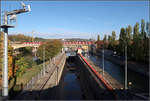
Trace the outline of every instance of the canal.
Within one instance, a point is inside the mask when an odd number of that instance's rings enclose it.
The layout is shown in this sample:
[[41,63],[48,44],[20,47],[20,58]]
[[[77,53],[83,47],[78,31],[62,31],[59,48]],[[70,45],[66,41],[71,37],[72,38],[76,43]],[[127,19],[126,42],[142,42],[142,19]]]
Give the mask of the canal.
[[[140,74],[135,72],[128,69],[128,82],[132,82],[132,83],[131,87],[136,90],[140,90],[140,91],[148,93],[149,91],[149,78],[147,77],[145,77],[141,75]],[[124,84],[124,73],[125,75],[124,71],[124,67],[120,67],[120,66],[113,63],[112,62],[105,59],[104,61],[104,65],[105,71],[109,73],[111,76],[117,80],[122,84]],[[97,56],[90,56],[89,58],[97,65],[101,68],[103,67],[102,62],[102,58]]]
[[63,72],[60,82],[59,86],[60,84],[59,90],[60,94],[59,95],[59,99],[68,100],[84,100],[84,95],[82,91],[82,89],[78,78],[78,74],[79,70],[78,72],[77,67],[74,61],[74,58],[69,59],[71,58],[67,59],[67,61],[64,68]]

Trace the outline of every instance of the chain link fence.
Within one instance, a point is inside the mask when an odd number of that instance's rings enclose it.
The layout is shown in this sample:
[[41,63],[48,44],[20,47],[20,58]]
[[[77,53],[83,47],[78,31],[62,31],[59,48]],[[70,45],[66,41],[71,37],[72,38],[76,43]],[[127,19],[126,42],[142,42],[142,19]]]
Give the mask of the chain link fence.
[[[50,63],[48,64],[44,67],[43,67],[39,73],[33,77],[32,78],[23,88],[21,93],[23,93],[25,91],[32,91],[32,87],[34,86],[35,82],[45,75],[45,72],[48,72],[50,68],[54,67],[52,68],[56,67],[56,60],[60,59],[64,54],[65,53],[61,53],[59,54],[53,58],[51,60],[50,58]],[[58,64],[58,67],[61,67],[61,65],[63,61],[62,60],[60,64]]]

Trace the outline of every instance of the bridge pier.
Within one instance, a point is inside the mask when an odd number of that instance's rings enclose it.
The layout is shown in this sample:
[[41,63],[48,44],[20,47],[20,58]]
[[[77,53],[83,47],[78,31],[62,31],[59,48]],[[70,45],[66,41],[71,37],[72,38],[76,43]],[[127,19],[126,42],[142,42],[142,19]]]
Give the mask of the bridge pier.
[[38,47],[33,47],[32,50],[33,55],[36,57],[37,56],[36,52],[37,52]]

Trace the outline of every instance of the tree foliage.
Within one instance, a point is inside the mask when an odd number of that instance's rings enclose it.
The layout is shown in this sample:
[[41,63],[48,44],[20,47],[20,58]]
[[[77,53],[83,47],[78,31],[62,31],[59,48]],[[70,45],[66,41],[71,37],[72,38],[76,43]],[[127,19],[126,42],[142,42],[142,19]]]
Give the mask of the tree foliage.
[[97,36],[97,41],[100,41],[100,35]]
[[105,48],[107,48],[107,44],[106,43],[107,39],[107,35],[105,33],[103,40],[104,49]]
[[[108,35],[108,43],[109,41],[108,49],[115,50],[117,50],[117,53],[120,55],[124,55],[125,47],[126,46],[127,46],[128,58],[129,59],[130,59],[142,62],[147,62],[148,64],[149,56],[149,37],[150,39],[149,34],[150,36],[149,32],[150,26],[149,22],[145,23],[144,19],[141,19],[141,22],[140,25],[137,21],[133,28],[131,27],[133,26],[129,25],[125,28],[121,28],[120,31],[119,38],[118,42],[115,38],[116,37],[115,32],[116,31],[112,31],[112,35]],[[118,43],[120,44],[117,44]]]
[[52,58],[58,54],[62,49],[62,42],[59,40],[53,40],[48,42],[47,42],[43,44],[38,48],[37,55],[41,61],[42,60],[43,60],[44,51],[45,53],[45,60],[49,60],[47,59]]

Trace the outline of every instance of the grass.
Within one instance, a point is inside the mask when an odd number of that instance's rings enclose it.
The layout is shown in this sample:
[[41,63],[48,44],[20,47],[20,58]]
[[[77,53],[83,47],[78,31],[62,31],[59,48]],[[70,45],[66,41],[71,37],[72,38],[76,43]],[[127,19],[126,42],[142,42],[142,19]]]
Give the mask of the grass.
[[18,77],[17,76],[17,80],[16,84],[18,85],[22,83],[23,83],[23,85],[27,84],[32,78],[33,77],[37,74],[39,73],[42,68],[42,64],[38,65],[36,65],[31,68],[26,70],[26,71],[22,76]]
[[[43,67],[43,64],[38,64],[40,65],[35,65],[31,67],[33,68],[26,69],[25,73],[21,76],[19,78],[18,76],[15,83],[15,78],[11,78],[13,79],[11,81],[10,79],[9,86],[10,95],[13,97],[21,91],[21,85],[20,87],[21,83],[25,86],[32,78],[33,77],[39,73]],[[47,65],[49,62],[48,60],[45,64]]]

